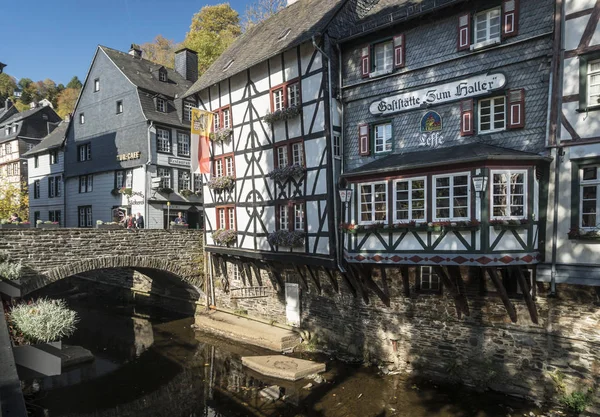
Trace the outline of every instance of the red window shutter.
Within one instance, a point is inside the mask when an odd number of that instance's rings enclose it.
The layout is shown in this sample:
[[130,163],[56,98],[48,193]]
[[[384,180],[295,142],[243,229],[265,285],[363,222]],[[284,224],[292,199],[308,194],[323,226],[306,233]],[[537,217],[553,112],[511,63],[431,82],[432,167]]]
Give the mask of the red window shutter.
[[458,43],[457,47],[458,51],[465,50],[469,50],[471,43],[471,13],[467,13],[459,16],[458,29]]
[[474,134],[473,117],[474,117],[473,106],[473,99],[469,99],[461,101],[461,130],[460,132],[461,136],[470,136]]
[[359,125],[359,155],[366,156],[370,154],[369,133],[369,128],[368,124]]
[[518,30],[519,4],[518,0],[503,0],[502,5],[502,37],[506,38],[518,35]]
[[524,100],[525,96],[525,89],[514,89],[508,91],[508,95],[507,99],[508,103],[508,129],[525,128],[525,104]]
[[363,78],[368,77],[369,77],[370,69],[370,46],[366,46],[362,48],[361,67],[361,74]]
[[394,68],[401,68],[405,66],[405,37],[404,33],[394,37]]

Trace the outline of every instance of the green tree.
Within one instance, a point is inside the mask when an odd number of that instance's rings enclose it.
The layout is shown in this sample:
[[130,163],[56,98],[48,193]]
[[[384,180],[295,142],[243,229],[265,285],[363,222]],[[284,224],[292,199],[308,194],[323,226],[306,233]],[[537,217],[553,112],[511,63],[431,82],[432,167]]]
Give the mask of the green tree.
[[13,95],[16,88],[17,88],[17,84],[15,78],[3,72],[0,76],[0,101],[3,106],[5,100]]
[[17,213],[24,221],[28,219],[29,211],[29,201],[26,181],[20,186],[17,184],[9,182],[4,178],[0,178],[0,219],[9,219],[13,213]]
[[184,41],[184,46],[197,52],[198,54],[198,69],[199,75],[203,74],[210,66],[235,40],[241,33],[240,21],[238,13],[230,7],[229,3],[224,3],[213,6],[205,6],[197,13],[192,18],[192,23]]
[[80,89],[74,88],[66,88],[58,95],[57,100],[57,114],[63,119],[74,111],[75,105],[79,95]]
[[80,80],[79,80],[77,76],[74,76],[69,82],[66,87],[67,89],[71,88],[80,89],[82,88],[82,84]]
[[286,7],[286,0],[258,0],[246,7],[245,15],[243,21],[243,28],[245,32],[252,27],[274,15],[280,10]]
[[153,42],[141,44],[140,47],[143,52],[143,58],[147,59],[153,62],[173,69],[174,63],[175,52],[179,46],[173,41],[165,38],[161,35],[157,35]]

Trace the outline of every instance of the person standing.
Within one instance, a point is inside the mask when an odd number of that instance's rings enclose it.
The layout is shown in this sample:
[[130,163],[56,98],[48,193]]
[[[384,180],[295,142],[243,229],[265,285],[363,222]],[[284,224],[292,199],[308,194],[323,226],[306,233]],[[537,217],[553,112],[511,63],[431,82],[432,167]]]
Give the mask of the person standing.
[[182,212],[178,212],[178,216],[175,218],[174,223],[177,224],[181,224],[181,225],[185,224],[185,219],[183,217]]
[[130,214],[127,219],[126,223],[126,227],[127,229],[131,229],[135,228],[135,220],[133,216],[133,214]]
[[141,215],[139,211],[136,215],[135,221],[136,223],[136,227],[139,229],[143,229],[144,227],[144,219],[142,215]]

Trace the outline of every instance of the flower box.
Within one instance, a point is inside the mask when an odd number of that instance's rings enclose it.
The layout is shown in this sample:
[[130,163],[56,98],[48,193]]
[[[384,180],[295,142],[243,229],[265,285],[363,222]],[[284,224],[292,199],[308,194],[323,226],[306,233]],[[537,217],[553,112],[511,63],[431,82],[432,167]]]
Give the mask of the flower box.
[[188,229],[189,225],[187,224],[172,224],[170,225],[171,229]]
[[300,165],[294,164],[296,165],[290,165],[280,168],[276,168],[267,174],[267,178],[268,177],[274,180],[284,182],[291,178],[298,178],[304,175],[306,171],[306,168]]
[[19,224],[13,223],[8,223],[4,224],[0,224],[0,229],[27,229],[31,228],[31,224],[29,223],[17,223]]
[[223,245],[228,245],[235,242],[237,239],[237,233],[235,230],[225,229],[219,229],[213,232],[212,231],[212,236],[213,240],[216,244]]
[[501,230],[512,230],[528,228],[528,222],[519,222],[509,221],[507,222],[490,222],[490,225],[494,227],[494,230],[500,231]]
[[223,176],[217,177],[212,178],[208,183],[208,188],[216,191],[220,191],[227,190],[233,188],[234,182],[234,177],[230,176]]
[[124,229],[124,226],[120,223],[97,223],[95,228],[102,229],[117,230]]
[[173,193],[173,189],[169,187],[162,187],[158,189],[158,192],[164,194],[171,194]]
[[571,240],[596,241],[600,241],[600,231],[593,229],[594,230],[579,229],[575,228],[570,230],[567,237]]
[[9,297],[14,298],[21,298],[21,279],[10,280],[4,279],[0,279],[0,293],[4,294]]
[[224,142],[230,139],[233,133],[232,129],[228,128],[222,128],[224,129],[219,129],[214,132],[210,133],[209,138],[211,141],[216,142]]
[[269,113],[264,116],[263,119],[266,123],[272,124],[278,121],[287,120],[291,119],[301,114],[302,110],[301,106],[296,106],[292,107],[286,108],[279,110],[272,112],[274,113]]
[[44,223],[38,223],[36,226],[36,228],[45,229],[55,229],[60,228],[60,225],[56,222],[55,224],[54,222],[48,223],[42,222]]
[[297,231],[279,230],[269,234],[268,237],[268,241],[271,245],[275,246],[294,247],[300,247],[304,246],[305,240],[305,233],[302,231]]

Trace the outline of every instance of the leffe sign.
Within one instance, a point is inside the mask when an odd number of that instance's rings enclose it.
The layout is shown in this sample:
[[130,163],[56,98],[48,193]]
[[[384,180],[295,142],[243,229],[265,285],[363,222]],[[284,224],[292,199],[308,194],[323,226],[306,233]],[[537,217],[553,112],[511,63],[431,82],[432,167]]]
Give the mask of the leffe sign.
[[484,95],[492,91],[503,88],[506,84],[506,78],[504,74],[500,73],[493,73],[476,76],[449,83],[417,90],[380,99],[372,103],[369,108],[370,113],[374,115],[387,115],[410,110],[417,109],[424,105],[435,105],[477,96]]

